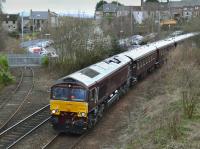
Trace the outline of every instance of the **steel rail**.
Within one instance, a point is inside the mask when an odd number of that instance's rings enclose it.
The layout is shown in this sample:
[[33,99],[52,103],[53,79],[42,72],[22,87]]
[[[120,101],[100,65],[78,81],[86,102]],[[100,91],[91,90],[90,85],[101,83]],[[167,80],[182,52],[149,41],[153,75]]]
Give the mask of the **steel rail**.
[[[16,144],[28,135],[39,127],[50,119],[49,114],[48,116],[49,109],[49,105],[50,104],[46,105],[40,109],[36,111],[32,114],[28,116],[22,120],[12,126],[0,133],[0,149],[2,145],[5,148],[9,148],[15,145]],[[45,113],[46,112],[48,113]]]
[[42,149],[46,149],[57,139],[60,134],[59,132],[58,134],[57,134],[46,144],[42,147]]
[[75,149],[77,145],[82,141],[80,140],[84,140],[82,139],[89,134],[89,129],[88,132],[85,133],[80,136],[77,141],[70,146],[69,149]]
[[21,74],[19,84],[18,82],[17,86],[11,94],[10,97],[5,100],[4,101],[0,106],[0,110],[6,103],[6,101],[7,101],[12,98],[12,97],[17,91],[21,85],[23,80],[24,74],[24,72],[21,68],[20,70]]
[[[71,145],[69,145],[69,149],[75,149],[76,147],[80,142],[83,138],[89,134],[89,132],[85,132],[85,133],[78,137],[79,138],[74,138],[75,142]],[[42,149],[48,149],[46,148],[50,147],[50,145],[51,145],[59,138],[60,134],[59,132],[58,134],[57,134],[53,137],[52,138],[49,142],[42,147]]]
[[[0,129],[0,133],[4,128],[9,122],[18,112],[22,107],[24,103],[28,98],[30,95],[30,94],[32,91],[34,87],[34,72],[32,68],[31,67],[27,67],[31,70],[32,74],[32,83],[31,87],[27,92],[27,93],[24,98],[23,100],[13,114],[5,121],[3,125],[1,125]],[[24,78],[24,73],[23,71],[23,75],[20,81],[20,82],[17,87],[15,91],[15,94],[21,85]],[[25,69],[27,69],[26,67]]]
[[41,126],[45,123],[51,118],[49,117],[43,121],[38,125],[29,131],[25,134],[15,141],[10,145],[7,147],[8,149],[14,146],[15,145],[24,138],[30,134],[35,130]]

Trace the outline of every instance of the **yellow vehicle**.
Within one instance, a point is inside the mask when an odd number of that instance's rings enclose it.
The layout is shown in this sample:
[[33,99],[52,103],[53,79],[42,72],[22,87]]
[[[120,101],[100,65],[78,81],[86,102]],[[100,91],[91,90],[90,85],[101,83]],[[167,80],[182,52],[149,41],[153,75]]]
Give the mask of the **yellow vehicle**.
[[170,26],[168,25],[172,26],[177,24],[177,21],[173,19],[164,19],[166,20],[161,20],[160,23],[161,26],[167,25]]

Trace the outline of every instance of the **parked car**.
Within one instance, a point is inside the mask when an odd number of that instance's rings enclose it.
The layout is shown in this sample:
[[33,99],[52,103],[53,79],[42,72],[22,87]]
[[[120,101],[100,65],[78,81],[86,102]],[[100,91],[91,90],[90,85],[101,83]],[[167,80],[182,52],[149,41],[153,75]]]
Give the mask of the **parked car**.
[[41,56],[45,56],[49,53],[48,52],[45,48],[42,48],[41,52],[39,53]]
[[38,42],[36,45],[44,48],[50,46],[50,42],[48,41],[40,41],[42,42]]
[[178,31],[176,31],[170,34],[169,37],[174,37],[180,35],[181,35],[185,32],[180,30]]
[[37,46],[30,46],[32,47],[28,47],[28,50],[29,52],[39,54],[42,50],[42,48]]
[[51,57],[55,58],[59,56],[55,53],[57,52],[50,52],[50,57]]
[[139,45],[143,42],[144,38],[143,36],[139,35],[132,35],[134,36],[130,37],[130,43],[133,45]]

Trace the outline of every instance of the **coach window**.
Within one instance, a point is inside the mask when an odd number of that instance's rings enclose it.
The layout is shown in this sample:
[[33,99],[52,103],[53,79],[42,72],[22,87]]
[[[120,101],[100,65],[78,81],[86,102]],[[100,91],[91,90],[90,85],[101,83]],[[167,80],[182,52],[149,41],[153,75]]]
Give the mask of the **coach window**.
[[138,61],[137,66],[138,64],[138,69],[140,69],[140,61]]

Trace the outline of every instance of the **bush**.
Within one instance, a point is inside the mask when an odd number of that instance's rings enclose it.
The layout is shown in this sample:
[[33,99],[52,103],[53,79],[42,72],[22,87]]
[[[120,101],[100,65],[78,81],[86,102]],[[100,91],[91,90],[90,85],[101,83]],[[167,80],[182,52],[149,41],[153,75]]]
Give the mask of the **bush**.
[[0,55],[0,68],[6,71],[8,71],[8,61],[6,56],[2,55]]
[[14,79],[12,75],[10,73],[8,67],[9,69],[8,65],[8,61],[6,56],[2,55],[0,55],[0,84],[7,85],[13,81]]
[[7,34],[11,37],[15,38],[19,38],[19,32],[15,31],[11,32],[10,32]]
[[42,56],[42,65],[46,67],[49,65],[49,60],[48,56],[44,56],[43,58]]

